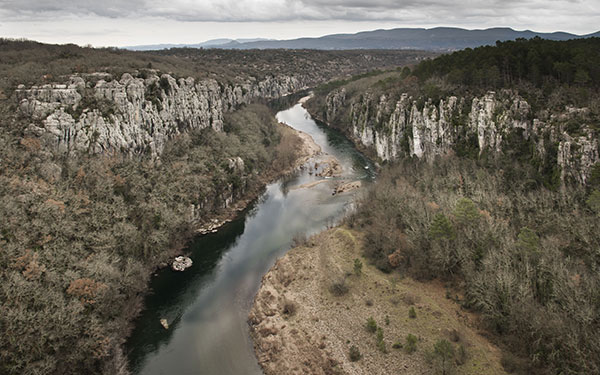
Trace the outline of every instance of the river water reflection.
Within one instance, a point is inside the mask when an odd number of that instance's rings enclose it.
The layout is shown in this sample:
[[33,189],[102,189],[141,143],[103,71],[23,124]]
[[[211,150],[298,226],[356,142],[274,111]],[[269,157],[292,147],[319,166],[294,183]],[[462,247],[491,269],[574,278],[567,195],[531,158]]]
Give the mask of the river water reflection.
[[[254,354],[247,324],[247,316],[262,277],[280,256],[288,250],[295,235],[299,233],[312,234],[339,220],[353,203],[353,195],[348,193],[332,196],[332,183],[323,183],[308,189],[289,189],[321,179],[304,170],[267,186],[263,195],[235,220],[219,229],[218,233],[198,237],[189,244],[193,266],[180,274],[166,269],[153,278],[151,285],[152,293],[145,299],[145,310],[136,322],[135,329],[127,344],[129,364],[133,374],[175,374],[179,375],[212,374],[216,375],[237,374],[262,374]],[[278,120],[311,135],[323,151],[337,158],[344,169],[342,179],[350,180],[359,179],[371,181],[373,168],[369,160],[359,153],[347,139],[337,132],[314,122],[302,105],[298,104],[277,114]],[[165,330],[158,321],[165,317],[169,323],[169,330]]]

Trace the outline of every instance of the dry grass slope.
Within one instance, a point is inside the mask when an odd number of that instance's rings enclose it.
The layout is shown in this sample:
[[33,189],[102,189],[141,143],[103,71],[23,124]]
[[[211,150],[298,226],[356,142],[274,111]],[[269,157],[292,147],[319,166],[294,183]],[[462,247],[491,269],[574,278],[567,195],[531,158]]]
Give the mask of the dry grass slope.
[[[342,227],[326,231],[309,239],[306,245],[293,249],[280,259],[264,278],[249,319],[251,324],[258,359],[266,374],[395,374],[399,373],[428,374],[440,371],[432,354],[435,343],[444,339],[450,342],[456,353],[463,345],[467,354],[463,364],[457,366],[458,356],[450,367],[457,374],[503,374],[499,350],[477,332],[477,317],[466,312],[451,300],[447,299],[444,287],[438,282],[422,283],[409,278],[399,278],[397,274],[385,274],[361,258],[365,238],[358,232]],[[378,346],[376,334],[369,332],[364,325],[371,316],[382,330],[386,354]],[[410,355],[405,349],[392,348],[397,341],[405,345],[405,337],[410,334],[417,336],[416,351]],[[332,293],[331,285],[342,283],[347,287],[347,293]],[[350,349],[356,345],[362,357],[356,361],[350,360]],[[360,275],[354,272],[354,261],[357,257],[363,264]],[[408,318],[411,307],[416,311],[416,319]]]

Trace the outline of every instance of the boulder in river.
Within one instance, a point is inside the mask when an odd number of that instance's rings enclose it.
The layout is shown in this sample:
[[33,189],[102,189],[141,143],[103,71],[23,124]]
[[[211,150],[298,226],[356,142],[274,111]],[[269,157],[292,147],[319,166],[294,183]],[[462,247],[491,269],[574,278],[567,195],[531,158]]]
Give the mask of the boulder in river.
[[181,256],[177,256],[174,260],[171,266],[172,270],[177,271],[183,271],[188,268],[192,266],[193,262],[192,261],[189,257]]
[[169,329],[169,327],[167,319],[163,318],[164,319],[160,319],[160,322],[162,326],[166,329]]

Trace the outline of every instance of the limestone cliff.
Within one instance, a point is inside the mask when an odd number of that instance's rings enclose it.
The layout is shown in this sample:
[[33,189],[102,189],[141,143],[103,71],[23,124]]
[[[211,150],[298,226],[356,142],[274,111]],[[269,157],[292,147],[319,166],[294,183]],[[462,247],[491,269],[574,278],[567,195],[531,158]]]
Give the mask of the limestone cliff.
[[[584,119],[585,109],[566,108],[558,115],[547,115],[544,119],[536,118],[528,102],[513,91],[489,92],[484,96],[467,99],[454,96],[442,98],[438,103],[418,101],[406,94],[394,99],[385,94],[374,94],[368,91],[351,99],[347,98],[346,90],[342,88],[330,92],[325,99],[326,108],[323,112],[326,122],[344,127],[355,141],[374,150],[381,160],[392,160],[402,156],[414,156],[431,160],[436,156],[454,152],[459,146],[476,148],[480,154],[485,151],[500,153],[511,147],[515,136],[534,147],[541,159],[551,160],[560,171],[561,180],[571,179],[581,184],[585,184],[595,163],[600,162],[598,138]],[[568,124],[573,121],[577,122],[577,132],[569,131]]]
[[118,81],[108,74],[96,73],[71,76],[66,84],[49,84],[27,88],[21,84],[16,91],[20,111],[32,122],[27,129],[28,133],[38,136],[62,153],[83,152],[97,153],[110,152],[140,153],[149,152],[155,156],[160,154],[167,140],[177,134],[192,129],[202,129],[210,127],[218,131],[222,130],[224,113],[256,98],[277,98],[298,91],[307,85],[302,78],[291,76],[270,76],[260,81],[251,77],[241,84],[223,84],[212,79],[198,80],[191,78],[174,78],[167,74],[135,78],[126,72]]

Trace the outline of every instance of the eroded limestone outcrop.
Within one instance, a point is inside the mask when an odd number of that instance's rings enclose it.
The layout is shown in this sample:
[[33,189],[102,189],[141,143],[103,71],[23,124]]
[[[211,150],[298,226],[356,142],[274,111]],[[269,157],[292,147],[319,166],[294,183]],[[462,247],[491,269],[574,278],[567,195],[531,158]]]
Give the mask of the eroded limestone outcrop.
[[222,130],[224,113],[256,98],[278,98],[302,89],[306,85],[301,78],[290,76],[269,76],[259,81],[249,77],[244,83],[233,85],[220,83],[213,79],[197,80],[190,78],[176,79],[167,74],[135,78],[126,72],[119,80],[111,79],[110,74],[99,74],[71,76],[66,84],[49,84],[27,88],[21,84],[16,91],[20,111],[32,120],[26,132],[41,138],[62,153],[83,152],[97,153],[110,152],[121,152],[135,154],[149,152],[155,156],[159,155],[168,139],[179,133],[194,129],[214,128],[217,132]]
[[[600,161],[598,139],[585,120],[578,124],[577,134],[569,134],[565,125],[569,120],[581,122],[581,114],[585,109],[566,108],[562,115],[550,115],[543,119],[535,118],[529,103],[514,91],[488,92],[485,96],[468,99],[451,96],[441,99],[438,104],[430,101],[420,103],[407,94],[402,94],[399,99],[393,99],[384,94],[376,95],[368,91],[354,99],[348,99],[344,88],[330,92],[326,98],[325,120],[331,124],[347,122],[350,134],[356,142],[373,149],[381,160],[392,160],[402,156],[412,156],[432,160],[438,155],[444,155],[454,151],[459,144],[478,149],[479,153],[487,150],[496,153],[504,152],[510,137],[517,136],[533,144],[540,158],[544,160],[551,152],[556,158],[556,167],[560,169],[561,180],[570,179],[585,185],[594,165]],[[344,107],[349,109],[342,115]]]

